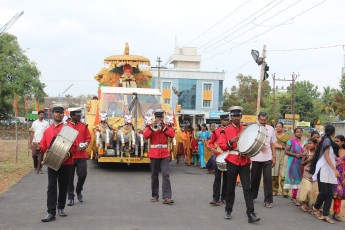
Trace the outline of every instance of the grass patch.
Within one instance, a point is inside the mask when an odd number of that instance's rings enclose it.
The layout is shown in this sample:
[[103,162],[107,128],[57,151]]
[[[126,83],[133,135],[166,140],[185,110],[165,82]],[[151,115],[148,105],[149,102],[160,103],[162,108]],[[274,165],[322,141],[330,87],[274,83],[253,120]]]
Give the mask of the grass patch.
[[31,155],[31,151],[28,157],[27,140],[19,140],[18,160],[16,164],[15,149],[15,141],[0,140],[0,146],[1,152],[2,158],[0,164],[0,195],[10,189],[14,185],[33,168],[33,163]]

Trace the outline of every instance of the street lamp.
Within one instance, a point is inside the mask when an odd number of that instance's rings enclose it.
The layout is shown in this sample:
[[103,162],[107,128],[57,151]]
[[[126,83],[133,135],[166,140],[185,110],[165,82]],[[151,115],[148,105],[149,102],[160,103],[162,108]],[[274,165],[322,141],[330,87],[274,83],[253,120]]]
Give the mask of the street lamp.
[[[67,89],[68,91],[73,85],[72,83],[66,90],[61,93],[61,104],[63,101],[63,95],[66,91],[67,93]],[[59,104],[60,102],[60,92],[59,94]]]

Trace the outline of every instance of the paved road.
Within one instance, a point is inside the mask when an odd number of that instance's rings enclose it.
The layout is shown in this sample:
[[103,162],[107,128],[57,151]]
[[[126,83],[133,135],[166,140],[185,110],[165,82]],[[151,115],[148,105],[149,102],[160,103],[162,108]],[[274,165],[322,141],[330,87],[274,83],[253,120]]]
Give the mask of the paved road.
[[275,200],[273,209],[263,208],[263,194],[260,190],[260,197],[255,204],[256,213],[263,219],[259,222],[254,224],[247,223],[244,199],[240,188],[236,188],[236,199],[232,220],[223,220],[224,206],[211,207],[209,203],[212,193],[213,175],[205,174],[205,171],[197,168],[184,166],[178,167],[173,163],[171,167],[171,177],[173,193],[173,197],[176,203],[170,206],[159,203],[150,203],[150,173],[148,167],[133,167],[108,165],[100,168],[89,161],[88,169],[89,175],[87,179],[83,193],[85,200],[84,204],[77,201],[74,207],[65,207],[69,215],[63,218],[58,216],[56,220],[50,223],[43,223],[39,220],[46,215],[46,197],[47,175],[46,168],[41,176],[31,172],[10,190],[0,197],[0,230],[16,229],[95,229],[99,230],[106,229],[208,229],[214,230],[219,229],[299,229],[344,229],[345,223],[338,223],[331,225],[318,220],[314,216],[304,213],[298,208],[292,205],[291,201],[278,196]]

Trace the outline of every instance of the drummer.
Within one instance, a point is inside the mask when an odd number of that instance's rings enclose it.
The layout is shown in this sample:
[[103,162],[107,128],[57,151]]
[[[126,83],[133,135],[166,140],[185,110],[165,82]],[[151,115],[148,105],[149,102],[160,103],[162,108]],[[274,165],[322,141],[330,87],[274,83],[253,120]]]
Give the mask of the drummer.
[[[224,204],[226,203],[227,181],[227,173],[219,170],[217,166],[215,168],[215,176],[213,186],[213,199],[210,203],[210,204],[215,205]],[[221,153],[217,151],[215,144],[216,141],[219,146],[221,131],[228,127],[230,118],[229,113],[224,113],[219,115],[220,116],[220,120],[222,125],[214,131],[209,143],[209,147],[211,151],[215,156],[216,157]],[[222,172],[223,174],[223,186],[222,183]],[[221,194],[220,192],[220,188],[222,187]]]
[[[67,188],[69,179],[69,175],[70,169],[73,164],[73,160],[71,152],[75,152],[77,148],[76,142],[74,142],[68,154],[68,158],[62,164],[58,171],[48,167],[48,180],[47,203],[47,211],[48,213],[45,218],[42,219],[42,222],[50,222],[56,219],[56,207],[58,210],[58,215],[62,217],[68,216],[64,209],[66,202]],[[64,125],[62,120],[64,115],[64,109],[63,105],[56,104],[51,107],[54,122],[44,133],[40,144],[35,147],[36,150],[40,152],[40,154],[44,154],[52,143],[54,138],[56,138],[59,132],[60,132]],[[59,189],[56,188],[58,184]]]
[[243,108],[239,106],[234,106],[229,108],[232,124],[225,129],[222,133],[221,138],[219,145],[223,151],[228,153],[228,156],[224,159],[227,163],[227,188],[226,203],[224,219],[231,219],[231,213],[233,209],[237,176],[239,175],[242,183],[243,192],[246,204],[248,220],[249,224],[260,220],[260,218],[255,215],[254,211],[254,207],[252,195],[250,189],[250,164],[251,162],[249,157],[240,156],[237,150],[237,143],[239,139],[239,136],[243,129],[243,125],[241,123]]

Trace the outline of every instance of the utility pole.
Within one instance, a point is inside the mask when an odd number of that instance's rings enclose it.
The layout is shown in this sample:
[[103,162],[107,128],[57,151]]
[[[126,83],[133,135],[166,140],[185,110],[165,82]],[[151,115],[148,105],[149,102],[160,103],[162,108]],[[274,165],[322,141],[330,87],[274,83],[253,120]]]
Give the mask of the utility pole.
[[158,66],[156,67],[151,67],[153,68],[157,68],[158,70],[158,88],[161,92],[160,76],[160,70],[162,69],[166,69],[166,67],[161,67],[160,64],[162,62],[160,57],[157,57]]
[[265,63],[266,53],[266,45],[264,45],[263,48],[263,54],[261,68],[260,80],[259,82],[258,89],[257,106],[257,114],[255,115],[258,115],[260,111],[261,94],[261,90],[264,77],[266,62]]
[[[276,101],[281,100],[291,100],[291,105],[293,126],[293,131],[295,128],[295,119],[296,121],[295,114],[295,82],[299,76],[300,75],[295,75],[293,72],[291,80],[281,79],[275,77],[275,73],[273,76],[273,91],[274,115],[274,120],[276,124]],[[283,81],[291,82],[291,98],[289,99],[276,99],[275,94],[276,93],[275,84],[276,81],[280,81],[285,82]]]
[[274,124],[277,124],[276,119],[276,105],[275,90],[275,74],[273,74],[273,96],[274,106],[273,110],[274,116],[274,120],[273,127],[275,127]]
[[292,103],[293,119],[293,131],[295,128],[295,82],[299,76],[300,75],[295,75],[293,72],[292,77]]

